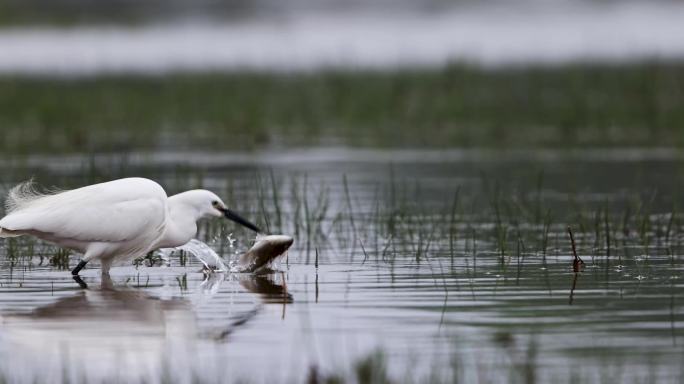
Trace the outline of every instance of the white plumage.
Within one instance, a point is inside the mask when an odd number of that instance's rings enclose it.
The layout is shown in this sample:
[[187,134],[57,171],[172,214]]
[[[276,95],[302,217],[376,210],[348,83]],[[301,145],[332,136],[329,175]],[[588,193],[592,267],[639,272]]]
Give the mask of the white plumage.
[[228,209],[214,193],[204,190],[187,191],[169,198],[163,188],[152,180],[141,178],[128,178],[87,186],[79,189],[42,194],[36,192],[30,182],[18,185],[9,192],[6,204],[9,214],[0,220],[0,237],[31,235],[84,254],[82,263],[72,272],[76,274],[89,260],[100,259],[103,274],[107,274],[112,263],[129,260],[161,247],[175,247],[185,244],[195,236],[197,229],[196,223],[200,218],[224,216],[258,232],[257,227]]

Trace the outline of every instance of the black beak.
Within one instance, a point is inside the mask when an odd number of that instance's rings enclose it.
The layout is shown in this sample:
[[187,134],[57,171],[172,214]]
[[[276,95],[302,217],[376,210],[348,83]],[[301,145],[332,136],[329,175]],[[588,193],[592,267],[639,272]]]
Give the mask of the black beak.
[[220,208],[226,218],[231,220],[258,233],[262,232],[258,227],[249,221],[245,219],[236,213],[227,208]]

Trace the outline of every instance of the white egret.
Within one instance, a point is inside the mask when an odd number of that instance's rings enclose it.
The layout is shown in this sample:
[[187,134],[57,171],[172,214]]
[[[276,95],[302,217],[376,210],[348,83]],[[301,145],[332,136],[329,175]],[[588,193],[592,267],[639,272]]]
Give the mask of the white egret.
[[152,250],[181,246],[191,240],[197,233],[197,221],[203,218],[224,217],[259,233],[259,228],[226,207],[218,196],[208,190],[192,190],[169,197],[159,183],[143,178],[127,178],[88,186],[78,189],[44,194],[36,192],[31,182],[21,184],[10,190],[6,202],[8,215],[0,220],[0,237],[11,237],[23,235],[30,235],[83,254],[82,261],[71,271],[74,276],[90,261],[96,259],[100,261],[103,275],[108,273],[111,265],[145,255]]

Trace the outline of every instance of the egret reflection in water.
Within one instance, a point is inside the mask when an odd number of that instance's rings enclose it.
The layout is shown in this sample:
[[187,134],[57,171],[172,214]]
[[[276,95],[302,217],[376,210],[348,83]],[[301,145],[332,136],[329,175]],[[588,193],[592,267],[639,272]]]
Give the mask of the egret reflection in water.
[[[13,308],[1,308],[0,353],[5,357],[0,364],[0,376],[12,382],[101,382],[111,380],[125,382],[158,382],[168,375],[189,378],[198,367],[191,366],[189,356],[196,350],[212,351],[212,345],[228,342],[227,337],[249,322],[259,312],[272,296],[283,297],[284,287],[277,282],[274,275],[242,275],[231,279],[222,273],[206,273],[203,280],[188,293],[174,294],[173,277],[167,274],[161,276],[161,284],[151,287],[133,287],[114,282],[107,276],[103,276],[99,286],[91,283],[91,288],[66,291],[56,300],[28,310]],[[226,307],[219,301],[213,300],[215,296],[228,295],[232,300],[245,294],[251,297],[242,299],[233,307]],[[287,300],[279,300],[283,305],[292,302],[292,296],[286,293]],[[42,369],[30,369],[38,361]],[[202,307],[212,306],[212,310],[197,310]],[[22,294],[13,291],[18,300]]]

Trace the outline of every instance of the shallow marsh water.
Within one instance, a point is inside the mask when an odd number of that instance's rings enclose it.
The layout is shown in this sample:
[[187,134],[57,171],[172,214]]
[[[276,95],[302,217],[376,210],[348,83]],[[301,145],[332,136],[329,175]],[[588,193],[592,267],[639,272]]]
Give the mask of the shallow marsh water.
[[[315,375],[321,380],[339,379],[348,382],[680,382],[684,376],[682,336],[682,228],[677,211],[684,159],[678,152],[658,150],[563,152],[392,151],[321,150],[262,155],[170,154],[4,159],[12,172],[0,176],[2,189],[33,175],[39,183],[67,188],[116,177],[139,175],[158,179],[170,193],[202,185],[224,196],[227,204],[272,232],[295,236],[295,244],[266,277],[241,274],[202,274],[200,262],[185,254],[173,257],[168,268],[155,256],[113,270],[111,282],[100,279],[98,269],[87,268],[82,277],[90,289],[80,289],[67,272],[78,258],[32,240],[4,240],[0,249],[0,377],[10,382],[301,382]],[[202,224],[199,237],[228,262],[249,247],[252,235],[227,223]],[[573,227],[586,269],[574,274],[566,226]]]

